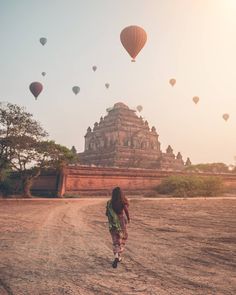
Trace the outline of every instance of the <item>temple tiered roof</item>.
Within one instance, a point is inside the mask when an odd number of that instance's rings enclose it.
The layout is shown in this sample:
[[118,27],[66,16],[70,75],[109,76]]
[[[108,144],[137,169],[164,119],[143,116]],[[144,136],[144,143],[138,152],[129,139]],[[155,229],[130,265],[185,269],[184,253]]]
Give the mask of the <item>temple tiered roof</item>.
[[150,129],[147,121],[144,121],[143,117],[138,117],[135,110],[129,109],[129,107],[122,102],[118,102],[111,108],[107,109],[107,114],[103,117],[101,117],[99,123],[95,122],[92,130],[89,126],[85,137],[85,148],[84,152],[79,154],[80,163],[88,165],[127,167],[152,168],[160,168],[169,166],[170,170],[173,167],[180,169],[184,167],[184,165],[181,154],[178,154],[178,158],[176,158],[171,147],[169,146],[166,153],[162,153],[160,149],[159,137],[154,126]]

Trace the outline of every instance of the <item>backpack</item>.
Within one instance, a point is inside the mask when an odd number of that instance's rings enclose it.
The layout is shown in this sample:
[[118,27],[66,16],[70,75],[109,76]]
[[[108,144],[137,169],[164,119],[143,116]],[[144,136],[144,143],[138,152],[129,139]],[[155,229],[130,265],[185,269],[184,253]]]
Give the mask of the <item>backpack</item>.
[[113,209],[112,206],[111,200],[110,199],[107,203],[106,210],[106,216],[108,217],[109,227],[109,231],[114,230],[118,232],[122,231],[120,221],[118,216]]

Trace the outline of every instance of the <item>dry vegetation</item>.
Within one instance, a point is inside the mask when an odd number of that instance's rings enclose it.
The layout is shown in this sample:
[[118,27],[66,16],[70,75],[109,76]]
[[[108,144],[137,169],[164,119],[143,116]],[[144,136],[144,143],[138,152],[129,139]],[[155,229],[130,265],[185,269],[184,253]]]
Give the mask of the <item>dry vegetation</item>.
[[131,223],[129,227],[129,239],[123,262],[115,270],[111,266],[112,253],[111,248],[111,243],[104,214],[105,199],[55,200],[0,200],[0,240],[1,244],[0,263],[0,295],[17,295],[98,294],[138,294],[142,295],[183,294],[189,295],[194,294],[236,294],[236,199],[206,199],[132,199],[131,204]]

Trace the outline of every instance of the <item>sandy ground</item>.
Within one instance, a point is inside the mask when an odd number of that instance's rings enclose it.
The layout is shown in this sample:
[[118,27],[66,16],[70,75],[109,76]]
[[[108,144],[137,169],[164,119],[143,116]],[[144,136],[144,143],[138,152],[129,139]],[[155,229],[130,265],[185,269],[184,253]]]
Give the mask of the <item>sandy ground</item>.
[[99,199],[55,200],[0,200],[0,295],[36,295],[79,294],[83,295],[92,294],[140,294],[144,295],[181,294],[189,295],[194,294],[215,294],[219,295],[236,294],[236,199],[188,199],[184,200],[162,199],[132,199],[130,206],[131,222],[129,226],[129,238],[123,261],[116,270],[111,267],[113,256],[105,212],[106,199]]

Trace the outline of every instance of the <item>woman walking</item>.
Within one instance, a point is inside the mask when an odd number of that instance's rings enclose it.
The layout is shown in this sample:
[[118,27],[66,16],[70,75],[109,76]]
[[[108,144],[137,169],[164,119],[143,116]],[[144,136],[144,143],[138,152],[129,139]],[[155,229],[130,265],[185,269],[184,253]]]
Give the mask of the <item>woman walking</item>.
[[120,187],[113,188],[111,199],[107,202],[106,211],[106,215],[108,218],[109,226],[109,230],[112,238],[114,255],[115,257],[112,266],[116,269],[118,262],[122,261],[121,260],[121,253],[123,252],[124,248],[126,242],[128,237],[127,228],[127,222],[130,222],[129,212],[128,210],[129,204],[128,200],[125,196]]

